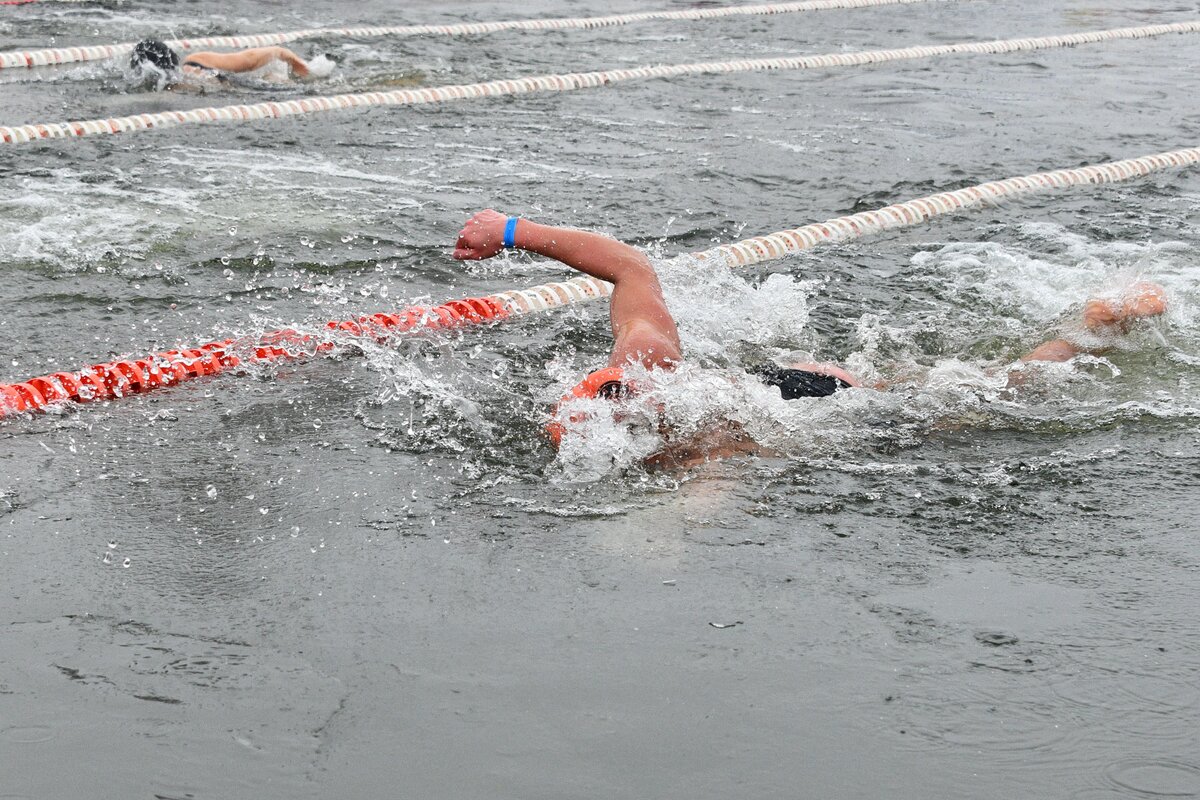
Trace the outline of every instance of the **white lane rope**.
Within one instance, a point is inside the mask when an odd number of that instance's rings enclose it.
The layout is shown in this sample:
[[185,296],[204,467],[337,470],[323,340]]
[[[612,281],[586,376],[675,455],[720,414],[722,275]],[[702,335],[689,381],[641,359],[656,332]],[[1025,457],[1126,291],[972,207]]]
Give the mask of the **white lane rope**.
[[[848,241],[892,229],[916,226],[934,218],[1007,199],[1065,189],[1076,186],[1108,184],[1133,180],[1153,173],[1200,164],[1200,146],[1146,156],[1034,174],[983,183],[804,226],[744,240],[689,254],[691,258],[704,262],[712,261],[732,267],[740,267],[783,258],[797,252],[822,245]],[[485,298],[501,304],[508,314],[519,315],[609,296],[612,286],[589,275],[566,281],[501,292]]]
[[[452,24],[319,28],[277,33],[187,38],[168,40],[167,44],[186,50],[214,47],[246,48],[282,44],[311,38],[369,38],[444,35],[477,35],[512,30],[551,30],[601,28],[649,21],[706,20],[724,17],[770,15],[823,10],[850,9],[933,2],[938,0],[804,0],[796,2],[634,13],[596,17],[534,19]],[[45,66],[106,59],[129,53],[135,43],[0,52],[0,69]]]
[[907,47],[898,49],[658,66],[506,79],[480,83],[305,98],[284,101],[150,113],[114,118],[0,127],[0,145],[40,140],[133,132],[191,124],[261,120],[364,107],[427,104],[540,92],[559,92],[598,87],[619,82],[707,74],[720,74],[772,70],[796,70],[868,65],[894,61],[964,54],[998,54],[1055,48],[1117,40],[1200,32],[1200,21],[1185,22],[1029,38]]

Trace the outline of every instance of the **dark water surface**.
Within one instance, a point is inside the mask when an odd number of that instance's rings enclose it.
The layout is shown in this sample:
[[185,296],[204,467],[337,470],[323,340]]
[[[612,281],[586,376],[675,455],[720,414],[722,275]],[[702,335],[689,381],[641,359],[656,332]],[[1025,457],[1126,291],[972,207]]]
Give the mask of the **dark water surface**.
[[[962,57],[823,71],[679,78],[582,91],[0,148],[0,381],[286,325],[313,331],[327,320],[564,278],[562,267],[517,256],[463,266],[447,256],[461,221],[482,206],[607,232],[655,252],[697,378],[734,374],[755,359],[810,353],[902,387],[788,404],[727,380],[671,394],[665,411],[680,426],[733,415],[777,453],[673,474],[639,470],[637,436],[609,425],[556,457],[538,434],[554,398],[606,356],[608,316],[601,304],[204,382],[0,425],[0,798],[723,798],[1200,797],[1200,556],[1195,520],[1200,509],[1199,176],[1193,171],[1010,204],[736,273],[695,270],[672,254],[994,178],[1200,144],[1200,38],[1178,36],[996,57]],[[130,91],[117,63],[0,73],[0,123],[10,124],[553,72],[1057,33],[1194,19],[1198,6],[1120,1],[971,2],[479,37],[305,42],[296,49],[345,59],[332,78],[301,86],[185,93]],[[631,3],[286,4],[205,2],[0,8],[2,50],[172,35],[610,13],[641,8]],[[1141,275],[1167,286],[1172,310],[1107,355],[1043,374],[1014,397],[988,372],[1074,322],[1088,295],[1116,291]]]

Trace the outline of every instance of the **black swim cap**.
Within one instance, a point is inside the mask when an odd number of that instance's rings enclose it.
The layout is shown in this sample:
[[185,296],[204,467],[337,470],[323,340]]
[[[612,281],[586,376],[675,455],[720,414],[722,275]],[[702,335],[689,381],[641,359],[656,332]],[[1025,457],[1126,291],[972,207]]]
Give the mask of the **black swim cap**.
[[176,51],[160,40],[147,39],[139,42],[134,46],[130,59],[130,66],[136,68],[148,63],[164,71],[176,70],[180,64],[180,56]]

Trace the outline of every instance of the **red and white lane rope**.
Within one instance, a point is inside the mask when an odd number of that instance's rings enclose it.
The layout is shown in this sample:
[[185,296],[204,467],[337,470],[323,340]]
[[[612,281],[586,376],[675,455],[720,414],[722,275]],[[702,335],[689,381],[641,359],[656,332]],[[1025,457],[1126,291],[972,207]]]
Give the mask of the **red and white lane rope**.
[[[277,33],[192,38],[168,40],[169,44],[184,50],[213,47],[243,48],[282,44],[311,38],[365,38],[484,34],[512,30],[550,30],[610,27],[649,21],[702,20],[736,16],[771,15],[811,11],[861,8],[931,2],[936,0],[806,0],[795,2],[634,13],[596,17],[534,19],[453,24],[320,28]],[[115,44],[5,52],[0,53],[0,69],[54,65],[111,58],[130,52],[135,43]]]
[[104,0],[0,0],[0,6],[11,6],[28,5],[38,3],[43,5],[56,4],[82,4],[89,3],[104,2]]
[[722,74],[752,71],[806,69],[868,65],[892,61],[962,54],[995,54],[1055,48],[1116,40],[1200,32],[1200,21],[1185,22],[1031,38],[918,46],[887,50],[659,66],[507,79],[481,83],[306,98],[275,102],[150,113],[114,118],[0,127],[0,143],[19,143],[52,138],[70,138],[140,131],[191,124],[261,120],[364,107],[427,104],[540,92],[560,92],[597,87],[619,82],[704,74]]
[[[819,245],[850,240],[886,230],[917,225],[935,217],[1002,200],[1077,186],[1115,183],[1200,163],[1200,146],[1141,157],[988,182],[722,246],[691,254],[693,258],[737,267],[772,260]],[[143,357],[89,366],[74,372],[60,372],[12,384],[0,384],[0,418],[26,412],[38,412],[55,403],[84,402],[120,397],[255,364],[299,358],[331,350],[336,345],[328,339],[284,329],[252,341],[228,339],[189,349],[162,352]],[[609,296],[611,285],[586,276],[566,281],[507,291],[483,297],[452,300],[434,308],[413,307],[396,314],[377,314],[350,321],[330,321],[325,327],[345,337],[368,337],[379,340],[430,329],[444,329],[494,321]]]

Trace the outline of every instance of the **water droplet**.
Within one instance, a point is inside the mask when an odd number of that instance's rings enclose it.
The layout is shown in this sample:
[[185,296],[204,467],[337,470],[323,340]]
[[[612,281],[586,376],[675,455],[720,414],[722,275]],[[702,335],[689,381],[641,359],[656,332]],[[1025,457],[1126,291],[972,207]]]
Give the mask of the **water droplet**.
[[111,552],[105,552],[102,559],[102,563],[107,564],[111,564],[112,562]]
[[108,548],[111,549],[115,549],[117,546],[117,542],[114,540],[109,540],[107,544]]
[[231,262],[230,256],[221,256],[220,261],[223,265],[228,266]]
[[237,234],[238,229],[236,225],[232,225],[229,229],[229,233],[232,237],[233,236]]
[[206,495],[211,498],[217,497],[218,491],[213,485],[210,484],[206,486]]
[[129,568],[131,564],[131,559],[127,557],[122,563],[122,567],[125,568]]

